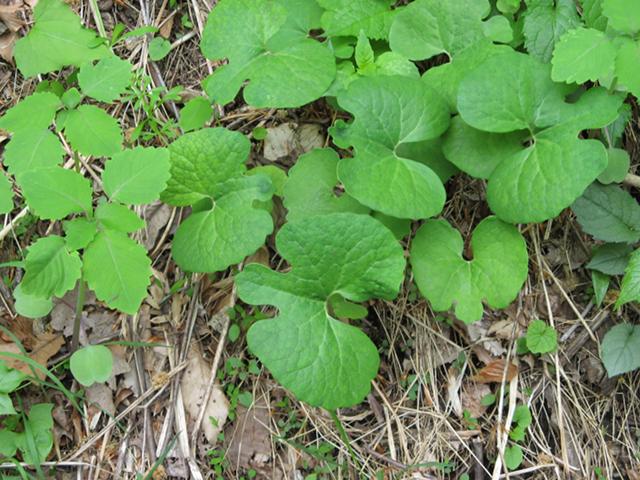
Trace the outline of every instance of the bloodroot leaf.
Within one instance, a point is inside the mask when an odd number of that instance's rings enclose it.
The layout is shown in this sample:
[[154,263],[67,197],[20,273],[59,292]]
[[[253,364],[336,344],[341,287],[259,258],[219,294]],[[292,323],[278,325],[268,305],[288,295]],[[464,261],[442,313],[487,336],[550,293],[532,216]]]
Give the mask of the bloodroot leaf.
[[411,251],[411,263],[418,288],[429,301],[435,311],[447,311],[454,305],[456,316],[468,324],[481,319],[483,312],[483,300],[492,308],[504,308],[515,298],[527,277],[528,269],[528,257],[525,241],[516,228],[501,221],[494,217],[488,217],[477,226],[472,236],[471,245],[474,260],[467,260],[462,256],[464,243],[459,233],[444,220],[428,220],[418,231],[413,241]]
[[403,277],[405,263],[402,250],[390,231],[376,220],[368,216],[349,213],[335,213],[316,216],[285,224],[277,236],[278,251],[292,266],[290,273],[282,274],[257,264],[248,265],[236,278],[239,296],[246,302],[253,305],[275,305],[280,312],[276,318],[257,322],[249,330],[247,339],[250,348],[280,382],[300,399],[312,405],[332,409],[354,405],[362,400],[370,390],[370,382],[377,373],[379,361],[376,347],[366,335],[357,328],[335,319],[328,313],[327,302],[335,293],[350,301],[361,302],[371,298],[393,299],[397,294]]

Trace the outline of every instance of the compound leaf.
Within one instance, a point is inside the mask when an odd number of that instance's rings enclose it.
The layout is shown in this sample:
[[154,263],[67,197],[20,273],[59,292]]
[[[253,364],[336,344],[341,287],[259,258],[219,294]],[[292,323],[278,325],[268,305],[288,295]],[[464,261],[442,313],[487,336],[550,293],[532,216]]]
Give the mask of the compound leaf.
[[628,262],[622,282],[622,286],[620,294],[616,303],[616,308],[618,308],[626,303],[640,300],[640,250],[636,250],[631,255]]
[[158,199],[161,192],[166,188],[170,175],[170,163],[168,150],[164,148],[142,147],[135,147],[115,154],[106,163],[102,176],[104,191],[112,200],[134,205],[138,205],[150,203]]
[[623,33],[631,34],[632,35],[640,31],[640,3],[634,0],[602,0],[602,10],[604,14],[608,19],[609,26]]
[[77,172],[57,167],[44,168],[28,171],[20,175],[17,180],[22,189],[26,202],[36,215],[42,219],[53,220],[60,220],[73,213],[87,212],[91,209],[92,191],[90,182]]
[[64,125],[66,135],[72,147],[84,155],[101,156],[109,156],[121,150],[122,148],[123,136],[117,121],[103,110],[93,105],[81,105],[76,109],[69,112]]
[[353,36],[357,37],[362,30],[369,39],[387,39],[395,13],[391,8],[394,2],[393,0],[318,0],[318,4],[326,10],[321,19],[321,25],[326,35],[330,37]]
[[528,256],[524,239],[515,227],[502,222],[495,217],[488,217],[477,226],[472,236],[471,245],[474,260],[466,260],[462,255],[464,243],[459,233],[444,220],[428,220],[418,231],[412,243],[410,258],[417,286],[422,293],[430,302],[434,311],[447,311],[454,305],[456,317],[465,322],[470,323],[481,319],[483,312],[483,300],[492,308],[504,308],[515,298],[527,277],[528,269]]
[[39,131],[48,129],[54,119],[56,112],[62,105],[61,101],[55,94],[48,92],[35,93],[23,99],[17,104],[6,112],[0,119],[0,129],[5,130],[14,134],[23,131]]
[[27,36],[16,42],[14,52],[17,67],[25,77],[29,77],[58,70],[67,65],[80,66],[86,62],[105,57],[111,55],[106,46],[97,44],[98,37],[90,30],[83,28],[80,19],[67,4],[60,0],[44,0],[38,2],[34,10],[35,25]]
[[106,346],[100,345],[90,345],[80,349],[73,353],[70,358],[70,369],[75,379],[81,384],[87,387],[97,383],[106,382],[111,376],[113,365],[113,357],[111,351]]
[[110,307],[129,314],[135,314],[146,296],[152,272],[151,263],[144,248],[122,232],[106,229],[96,235],[93,241],[85,248],[83,258],[83,267],[84,277],[90,287],[96,294],[97,298],[104,302]]
[[338,168],[338,177],[349,194],[361,203],[373,209],[397,218],[427,218],[440,212],[444,204],[445,192],[441,181],[433,170],[421,163],[398,156],[397,149],[401,144],[423,141],[436,138],[446,130],[449,124],[449,112],[444,102],[421,81],[405,77],[384,76],[363,78],[351,84],[348,90],[338,95],[338,104],[353,115],[355,121],[339,131],[333,128],[334,141],[338,134],[340,145],[352,145],[355,151],[354,158],[340,160]]
[[611,377],[631,371],[640,368],[640,327],[636,325],[628,324],[623,323],[615,326],[609,330],[602,340],[601,347],[601,357],[609,377]]
[[525,46],[528,52],[539,60],[546,63],[550,61],[556,43],[564,33],[581,25],[574,0],[530,0],[524,18],[524,28]]
[[65,234],[65,240],[68,248],[73,251],[85,248],[94,238],[98,231],[97,223],[84,217],[79,217],[63,223]]
[[316,216],[285,224],[277,236],[278,252],[293,266],[288,274],[279,273],[257,264],[249,265],[235,278],[239,296],[249,304],[258,305],[269,304],[277,307],[280,314],[276,318],[255,323],[249,331],[247,339],[250,348],[280,382],[300,399],[310,404],[330,409],[353,405],[361,401],[369,391],[371,379],[376,375],[379,363],[376,347],[362,331],[329,316],[326,302],[335,293],[352,302],[361,302],[371,298],[391,299],[396,296],[403,277],[405,263],[401,247],[388,229],[369,216],[350,213],[335,213]]
[[617,49],[604,33],[595,29],[578,28],[566,32],[557,43],[552,57],[552,79],[557,82],[576,83],[580,84],[590,81],[608,78],[613,74]]
[[310,18],[303,26],[295,16],[302,9],[306,9],[310,0],[282,0],[266,2],[256,2],[252,0],[225,0],[215,7],[209,15],[200,46],[205,56],[213,60],[227,58],[229,63],[217,69],[205,82],[205,88],[210,98],[223,105],[233,100],[245,81],[250,80],[244,88],[244,100],[254,107],[297,107],[321,97],[331,84],[336,74],[334,57],[327,47],[306,36],[314,24]]
[[126,91],[131,82],[132,74],[132,66],[129,61],[121,59],[115,55],[102,59],[95,64],[89,63],[84,64],[80,69],[78,75],[78,83],[83,93],[99,101],[109,103],[119,98],[121,94]]
[[80,277],[82,263],[77,253],[69,251],[63,238],[55,235],[41,238],[29,247],[25,261],[25,275],[20,285],[22,291],[26,294],[48,299],[53,296],[62,297],[65,293],[73,288]]
[[57,166],[62,162],[64,154],[63,148],[57,136],[47,129],[37,130],[27,130],[21,130],[13,135],[10,141],[6,146],[4,162],[11,174],[17,176],[29,170]]

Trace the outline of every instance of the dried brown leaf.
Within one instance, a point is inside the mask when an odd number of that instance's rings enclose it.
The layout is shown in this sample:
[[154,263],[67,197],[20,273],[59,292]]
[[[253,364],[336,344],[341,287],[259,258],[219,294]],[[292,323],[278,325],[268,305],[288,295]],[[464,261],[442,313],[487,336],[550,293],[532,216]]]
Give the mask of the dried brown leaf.
[[[472,380],[479,383],[501,383],[504,377],[506,382],[510,382],[518,373],[518,369],[515,364],[511,363],[507,366],[505,359],[498,359],[491,362],[480,370],[476,375],[472,377]],[[506,378],[505,375],[505,368],[506,370]]]

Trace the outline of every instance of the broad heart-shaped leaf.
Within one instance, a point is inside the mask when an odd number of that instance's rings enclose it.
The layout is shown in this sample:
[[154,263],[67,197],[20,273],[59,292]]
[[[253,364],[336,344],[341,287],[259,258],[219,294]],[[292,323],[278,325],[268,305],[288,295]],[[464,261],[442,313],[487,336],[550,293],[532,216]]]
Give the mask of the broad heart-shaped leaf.
[[601,351],[601,357],[609,377],[611,377],[631,371],[640,368],[640,326],[624,323],[615,326],[609,330],[603,339],[600,347]]
[[151,262],[146,253],[145,249],[125,234],[114,230],[106,229],[98,234],[92,242],[85,248],[83,258],[83,267],[84,277],[90,287],[96,294],[97,298],[104,302],[110,307],[129,314],[135,314],[146,296],[151,276]]
[[609,26],[621,32],[633,35],[640,31],[640,3],[634,0],[602,0],[602,8],[603,14],[608,18]]
[[[395,76],[363,78],[351,84],[348,90],[338,96],[338,104],[354,116],[354,121],[340,132],[340,143],[354,147],[355,153],[354,158],[341,160],[338,167],[338,176],[348,193],[361,203],[373,209],[394,217],[415,219],[432,217],[441,211],[445,200],[445,192],[442,183],[433,170],[423,164],[398,155],[397,148],[402,144],[434,139],[444,132],[449,125],[449,110],[444,102],[420,80]],[[336,137],[336,129],[331,133]]]
[[635,243],[640,240],[640,204],[627,192],[614,184],[605,186],[594,182],[584,193],[581,197],[576,200],[572,207],[583,230],[597,239],[608,242]]
[[4,173],[0,172],[0,214],[4,214],[8,213],[12,211],[14,206],[13,201],[13,194],[12,185],[10,181]]
[[17,176],[29,170],[57,166],[62,162],[64,153],[62,146],[57,136],[46,128],[41,130],[23,130],[13,135],[5,150],[5,155],[4,162],[10,173]]
[[616,303],[616,309],[628,302],[640,300],[640,250],[636,250],[631,254],[622,282],[622,286],[620,294]]
[[77,253],[68,250],[63,238],[55,235],[51,235],[37,240],[28,250],[25,261],[25,275],[20,285],[22,290],[25,294],[37,296],[43,298],[49,298],[53,296],[61,297],[74,287],[81,274],[82,263]]
[[250,80],[244,89],[244,100],[254,107],[297,107],[315,100],[324,94],[334,79],[336,71],[334,58],[327,46],[307,37],[307,33],[314,25],[310,20],[301,26],[296,16],[312,0],[222,0],[209,15],[201,43],[202,53],[208,58],[214,60],[227,58],[229,63],[217,69],[205,82],[205,88],[211,99],[220,104],[226,104],[233,100],[245,81]]
[[72,213],[88,212],[91,208],[92,190],[89,181],[77,172],[58,167],[44,168],[28,171],[20,175],[17,179],[27,203],[34,213],[42,219],[57,220],[64,218]]
[[138,205],[150,203],[158,199],[161,192],[166,188],[170,175],[170,163],[168,150],[164,148],[142,147],[136,147],[115,154],[106,162],[102,177],[105,193],[113,200],[122,202],[127,204]]
[[333,149],[325,148],[311,151],[299,157],[296,163],[289,171],[289,177],[284,188],[284,206],[288,209],[287,220],[292,221],[303,219],[310,216],[331,213],[348,212],[368,214],[370,209],[362,205],[349,195],[344,193],[338,197],[334,191],[338,184],[337,169],[339,157]]
[[39,131],[48,129],[54,119],[56,112],[62,105],[60,100],[55,94],[48,92],[35,93],[23,99],[16,105],[7,111],[0,119],[0,130],[5,130],[15,134],[24,131]]
[[192,205],[202,200],[209,200],[212,204],[211,208],[193,214],[181,224],[175,234],[172,251],[177,264],[186,271],[209,272],[223,270],[232,264],[237,263],[260,247],[273,228],[271,216],[267,211],[254,207],[254,201],[268,201],[272,196],[273,188],[268,177],[262,174],[245,176],[246,169],[245,165],[250,149],[250,142],[242,134],[221,128],[201,130],[184,135],[170,145],[171,179],[161,197],[165,202],[179,206]]
[[554,217],[571,204],[607,166],[607,153],[602,143],[595,140],[580,140],[579,135],[583,129],[604,127],[617,118],[622,98],[609,94],[602,88],[592,88],[571,104],[564,101],[570,91],[567,86],[553,83],[550,78],[550,66],[542,64],[530,56],[511,51],[490,57],[474,70],[461,82],[458,94],[458,108],[461,118],[455,122],[445,141],[444,150],[448,160],[465,172],[489,179],[487,196],[490,207],[502,220],[514,223],[537,222]]
[[14,308],[18,314],[25,317],[34,319],[43,317],[49,314],[53,308],[53,300],[49,297],[42,297],[35,295],[31,295],[24,293],[20,284],[13,290],[14,301]]
[[106,346],[100,345],[90,345],[74,352],[70,359],[70,369],[74,377],[78,382],[87,387],[95,383],[99,383],[107,381],[111,376],[113,365],[113,357],[111,351]]
[[[392,50],[412,60],[420,60],[427,59],[445,52],[450,58],[481,41],[487,37],[483,19],[488,16],[491,10],[491,6],[488,0],[463,0],[444,2],[437,0],[417,0],[400,11],[396,16],[390,32],[390,43]],[[492,22],[502,21],[506,24],[506,28],[510,29],[508,22],[503,16],[492,17]]]
[[564,34],[556,45],[553,53],[552,64],[552,80],[559,82],[576,83],[581,84],[590,80],[595,81],[602,78],[608,78],[613,74],[617,49],[611,40],[602,32],[595,29],[578,28],[569,31]]
[[447,311],[454,305],[456,317],[465,322],[470,323],[482,319],[484,301],[492,308],[504,308],[515,298],[527,277],[528,269],[528,256],[524,239],[515,227],[502,222],[495,217],[488,217],[477,226],[472,236],[471,245],[473,260],[465,260],[462,255],[464,243],[459,233],[444,220],[428,220],[418,231],[412,243],[411,252],[411,263],[418,288],[429,301],[435,311]]
[[97,37],[95,33],[82,27],[80,19],[62,0],[43,0],[37,4],[34,10],[35,25],[27,36],[16,42],[14,52],[17,67],[25,77],[29,77],[58,70],[67,65],[79,66],[86,62],[108,56],[111,52],[103,45],[96,46]]
[[103,110],[93,105],[81,105],[76,109],[69,112],[65,122],[65,133],[72,147],[84,155],[101,156],[108,156],[114,154],[122,149],[123,136],[117,121]]
[[326,10],[322,17],[321,24],[326,35],[330,37],[358,36],[361,29],[367,37],[373,39],[387,39],[394,16],[396,12],[391,10],[394,0],[318,0],[319,5]]
[[564,33],[581,25],[574,0],[529,0],[527,10],[524,16],[524,27],[525,47],[531,55],[544,62],[550,61],[556,43]]
[[526,337],[526,343],[527,347],[532,353],[543,354],[555,351],[557,347],[557,333],[555,329],[541,320],[535,320],[528,325]]
[[125,92],[131,82],[132,74],[132,67],[131,63],[116,56],[110,56],[99,61],[95,64],[91,63],[84,64],[80,69],[78,75],[78,83],[83,93],[99,101],[109,103],[119,98],[120,95]]
[[316,216],[285,224],[276,237],[279,254],[293,266],[290,273],[282,274],[256,264],[248,265],[236,278],[238,294],[245,302],[255,305],[275,305],[280,312],[276,318],[257,322],[249,331],[247,339],[250,348],[280,382],[300,399],[312,405],[332,409],[354,405],[362,400],[370,390],[370,382],[377,372],[379,360],[375,345],[358,329],[331,317],[327,310],[327,300],[335,293],[350,301],[361,302],[371,298],[393,299],[397,294],[403,277],[405,263],[402,249],[388,229],[369,216],[350,213],[336,213]]

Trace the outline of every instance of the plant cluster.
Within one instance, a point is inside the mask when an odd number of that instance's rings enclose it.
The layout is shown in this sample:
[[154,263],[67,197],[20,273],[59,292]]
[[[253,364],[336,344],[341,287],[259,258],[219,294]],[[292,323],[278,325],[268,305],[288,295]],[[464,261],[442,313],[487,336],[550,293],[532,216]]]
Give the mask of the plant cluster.
[[[276,229],[276,251],[291,267],[285,274],[257,264],[246,265],[235,278],[239,297],[249,305],[277,307],[277,317],[253,322],[247,334],[248,347],[281,383],[303,401],[332,410],[358,403],[367,395],[380,363],[376,346],[354,323],[368,313],[361,303],[374,299],[394,300],[407,276],[403,243],[409,244],[409,262],[416,285],[436,313],[452,310],[457,318],[468,323],[482,319],[484,308],[503,309],[516,298],[528,275],[528,252],[518,224],[549,221],[572,205],[584,230],[603,242],[591,260],[596,296],[601,302],[612,275],[624,274],[617,306],[640,299],[640,253],[631,246],[640,240],[640,205],[618,185],[628,172],[629,158],[619,145],[631,112],[624,99],[640,93],[640,13],[636,0],[511,0],[415,1],[400,7],[391,0],[223,0],[210,12],[200,44],[207,59],[226,62],[202,82],[208,98],[193,99],[181,112],[182,135],[165,148],[133,145],[137,140],[150,141],[161,129],[149,122],[147,135],[124,139],[117,121],[98,105],[136,96],[131,65],[113,54],[111,42],[82,27],[78,18],[59,0],[40,0],[35,10],[35,27],[15,48],[16,64],[25,77],[73,66],[74,72],[59,90],[46,83],[0,118],[0,128],[13,134],[4,156],[10,178],[0,177],[0,205],[5,213],[12,210],[12,184],[20,190],[28,208],[41,219],[63,222],[64,235],[42,237],[26,250],[23,281],[15,289],[16,307],[23,315],[43,316],[51,309],[51,299],[86,283],[107,306],[134,315],[145,297],[152,271],[145,249],[129,236],[145,224],[131,208],[160,199],[169,205],[192,208],[173,236],[172,253],[176,264],[186,272],[219,273],[254,253]],[[243,134],[220,127],[202,128],[212,117],[211,104],[227,105],[241,93],[245,103],[256,108],[296,108],[323,98],[352,119],[336,121],[329,131],[335,148],[316,149],[300,157],[288,173],[274,166],[247,168],[252,143]],[[467,246],[461,233],[440,216],[447,199],[445,182],[458,171],[487,182],[486,199],[493,214],[478,223]],[[640,326],[620,325],[607,336],[602,346],[604,363],[611,375],[639,367]],[[527,348],[538,354],[555,349],[555,332],[540,321],[527,335]],[[288,212],[285,225],[274,225],[272,202],[280,200]],[[81,383],[103,380],[104,372],[94,375],[75,371]],[[89,159],[106,159],[100,176]],[[512,432],[525,432],[525,414]],[[153,49],[161,59],[164,47],[157,41]],[[161,96],[148,103],[139,103],[152,110]],[[104,354],[95,350],[83,354],[90,358]],[[410,224],[422,221],[414,235]]]

